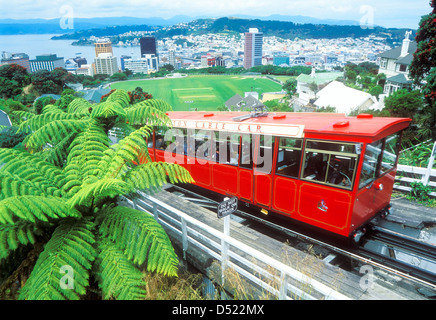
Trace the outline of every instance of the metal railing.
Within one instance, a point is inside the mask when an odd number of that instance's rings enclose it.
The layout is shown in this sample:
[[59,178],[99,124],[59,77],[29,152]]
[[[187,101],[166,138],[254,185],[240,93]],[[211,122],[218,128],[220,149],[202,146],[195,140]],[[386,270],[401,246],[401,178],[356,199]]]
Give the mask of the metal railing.
[[350,298],[328,286],[277,260],[229,236],[229,231],[222,232],[155,198],[140,192],[140,197],[133,199],[123,197],[133,208],[149,213],[168,231],[178,236],[183,250],[184,259],[186,259],[186,252],[195,247],[221,263],[222,279],[225,285],[225,270],[231,268],[252,285],[261,290],[265,290],[281,300],[292,299],[320,299],[349,300]]

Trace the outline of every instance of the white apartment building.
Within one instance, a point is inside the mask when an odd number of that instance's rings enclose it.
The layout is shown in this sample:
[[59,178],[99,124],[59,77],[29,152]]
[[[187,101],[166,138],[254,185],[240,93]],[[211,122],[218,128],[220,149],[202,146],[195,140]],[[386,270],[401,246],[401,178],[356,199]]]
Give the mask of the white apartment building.
[[137,74],[141,73],[144,74],[148,74],[149,70],[148,64],[148,60],[144,58],[131,58],[127,59],[124,59],[124,68],[129,70],[133,72],[133,74]]
[[117,58],[115,57],[110,53],[100,53],[95,59],[95,73],[98,74],[106,74],[110,76],[118,72]]
[[77,75],[81,75],[94,76],[95,72],[94,69],[94,65],[92,64],[85,64],[75,70]]

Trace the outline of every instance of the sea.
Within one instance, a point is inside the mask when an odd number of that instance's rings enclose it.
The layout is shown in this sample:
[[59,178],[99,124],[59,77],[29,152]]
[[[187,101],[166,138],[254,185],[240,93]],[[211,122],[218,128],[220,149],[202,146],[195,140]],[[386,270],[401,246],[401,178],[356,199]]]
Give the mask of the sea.
[[[56,34],[26,34],[24,35],[0,35],[0,58],[3,51],[11,53],[26,53],[31,60],[36,58],[37,55],[48,54],[55,54],[59,57],[63,57],[65,60],[79,56],[86,59],[89,64],[94,62],[95,54],[94,46],[73,46],[72,43],[75,40],[50,40]],[[135,46],[121,47],[113,46],[113,54],[118,58],[118,66],[120,66],[120,57],[123,55],[127,55],[136,57],[140,57],[140,46]]]

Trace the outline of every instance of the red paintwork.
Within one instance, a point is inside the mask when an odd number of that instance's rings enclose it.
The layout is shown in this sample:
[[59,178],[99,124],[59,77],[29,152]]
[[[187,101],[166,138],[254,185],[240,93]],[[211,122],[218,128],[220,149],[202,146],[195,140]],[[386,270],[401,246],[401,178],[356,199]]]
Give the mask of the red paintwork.
[[[250,119],[238,123],[242,125],[257,124],[304,125],[304,139],[319,139],[331,141],[353,142],[364,144],[356,171],[356,176],[352,191],[299,179],[275,175],[273,169],[270,174],[258,174],[255,168],[250,170],[234,166],[211,162],[199,165],[195,158],[177,155],[180,162],[190,173],[198,186],[226,195],[236,196],[241,200],[340,235],[348,237],[389,204],[395,176],[395,168],[380,177],[370,186],[359,189],[358,186],[366,143],[371,143],[408,127],[412,119],[400,118],[378,118],[366,115],[355,117],[347,117],[340,114],[306,113],[273,113],[265,117]],[[236,123],[231,118],[245,114],[238,112],[169,112],[168,116],[173,120],[174,127],[184,127],[184,121],[191,120],[202,121],[198,129],[208,128],[218,131],[227,123]],[[153,159],[164,162],[164,151],[149,149]],[[383,190],[376,190],[375,185],[379,183],[383,184]],[[274,160],[277,154],[277,141],[276,139]],[[318,207],[329,208],[324,211]],[[167,152],[167,156],[174,156]]]

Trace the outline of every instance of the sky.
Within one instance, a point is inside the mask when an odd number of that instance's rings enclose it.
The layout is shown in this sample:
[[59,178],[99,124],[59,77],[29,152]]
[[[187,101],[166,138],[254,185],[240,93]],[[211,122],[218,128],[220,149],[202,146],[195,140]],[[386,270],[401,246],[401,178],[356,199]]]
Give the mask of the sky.
[[143,17],[161,17],[167,19],[177,15],[221,17],[239,14],[258,16],[266,16],[274,14],[289,15],[300,15],[323,19],[355,20],[364,24],[388,27],[401,27],[417,29],[422,16],[431,12],[428,0],[218,0],[214,1],[194,0],[96,0],[78,1],[50,0],[0,0],[0,6],[2,12],[0,19],[24,19],[39,18],[48,19],[61,18],[65,16],[83,18],[120,16]]

